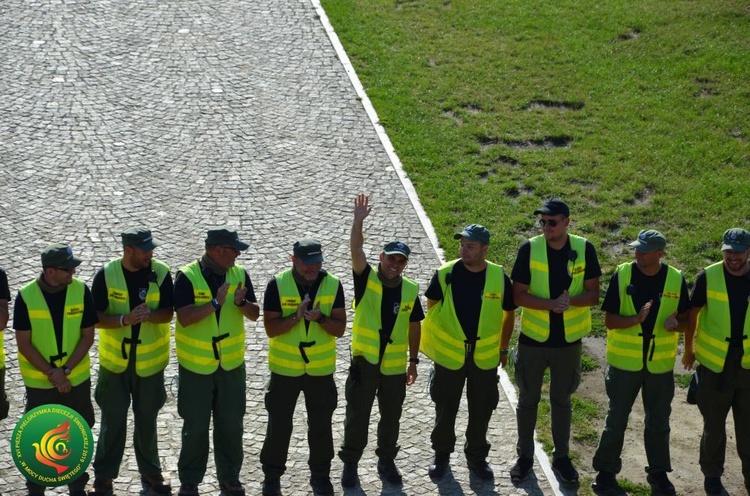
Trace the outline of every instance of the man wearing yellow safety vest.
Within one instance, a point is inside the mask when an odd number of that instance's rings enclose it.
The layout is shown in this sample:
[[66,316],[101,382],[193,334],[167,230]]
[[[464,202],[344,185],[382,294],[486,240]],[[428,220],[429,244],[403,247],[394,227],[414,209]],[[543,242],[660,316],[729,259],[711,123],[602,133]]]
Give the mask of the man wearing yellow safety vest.
[[267,285],[264,301],[264,326],[269,340],[268,363],[271,374],[265,398],[268,421],[266,435],[260,456],[264,477],[262,492],[264,496],[280,495],[280,478],[285,471],[296,403],[300,393],[304,393],[308,427],[310,484],[317,495],[333,495],[333,489],[330,479],[330,467],[334,454],[332,432],[332,416],[337,404],[337,390],[333,375],[336,364],[336,339],[344,335],[346,324],[346,316],[343,287],[338,278],[322,269],[323,255],[320,242],[306,237],[294,243],[292,259],[292,267],[276,275]]
[[344,463],[341,481],[344,488],[354,488],[358,481],[357,466],[367,442],[371,412],[374,400],[377,395],[380,418],[377,430],[377,469],[380,476],[392,485],[402,484],[402,476],[393,462],[399,450],[398,441],[401,415],[407,387],[416,381],[420,335],[420,324],[424,316],[418,293],[419,287],[415,281],[401,276],[408,262],[410,249],[405,243],[395,241],[387,243],[380,254],[377,271],[369,265],[363,247],[363,222],[370,212],[369,197],[361,194],[355,198],[354,217],[351,230],[350,243],[355,293],[355,315],[352,330],[352,359],[346,384],[345,393],[347,402],[343,444],[338,456]]
[[170,485],[164,482],[158,451],[156,418],[165,401],[164,370],[168,362],[170,350],[170,325],[173,315],[173,286],[169,266],[152,257],[154,248],[158,245],[149,229],[134,227],[121,233],[124,256],[109,262],[95,275],[92,285],[92,292],[99,319],[99,369],[95,398],[101,410],[101,427],[94,460],[94,492],[89,496],[109,496],[113,494],[112,481],[117,477],[122,460],[128,432],[127,422],[129,406],[132,400],[134,419],[133,446],[144,495],[172,494]]
[[221,496],[243,496],[245,491],[239,477],[243,459],[243,421],[246,405],[245,334],[244,319],[257,320],[259,309],[250,278],[245,269],[235,263],[237,258],[249,245],[240,241],[236,229],[224,226],[209,228],[205,242],[205,252],[202,257],[180,268],[175,278],[174,305],[176,312],[175,340],[179,369],[178,412],[183,419],[182,445],[178,462],[178,471],[181,484],[178,496],[198,496],[198,486],[205,474],[209,449],[209,429],[213,415],[213,450]]
[[[61,404],[78,412],[91,427],[95,424],[94,411],[90,396],[90,369],[89,350],[93,342],[97,316],[92,297],[87,285],[72,276],[82,261],[73,255],[71,248],[64,244],[55,243],[47,246],[41,256],[43,271],[38,278],[28,283],[20,289],[14,304],[14,326],[16,333],[19,367],[26,390],[26,412],[45,404]],[[68,486],[70,496],[86,496],[85,488],[89,478],[85,472]],[[45,487],[27,481],[28,496],[39,496],[44,494]]]
[[579,475],[569,459],[569,444],[572,409],[572,395],[580,384],[582,347],[581,338],[591,331],[591,316],[590,307],[598,304],[601,271],[595,249],[586,239],[567,233],[570,221],[568,204],[559,199],[547,200],[533,215],[539,215],[543,234],[526,241],[520,246],[512,273],[514,302],[522,308],[521,330],[515,355],[514,376],[520,393],[516,411],[518,428],[517,461],[510,471],[512,482],[521,482],[533,467],[534,433],[545,370],[550,368],[550,387],[551,419],[554,447],[552,469],[564,483],[577,484]]
[[610,402],[603,432],[593,460],[593,467],[598,473],[592,488],[599,494],[608,494],[619,489],[616,478],[622,467],[621,455],[629,414],[640,391],[645,412],[644,431],[644,444],[647,457],[647,479],[654,495],[675,495],[675,489],[667,475],[671,468],[669,443],[671,403],[674,395],[674,366],[680,332],[687,328],[689,301],[687,285],[680,271],[662,262],[667,239],[659,232],[654,230],[642,230],[630,246],[635,248],[635,261],[621,264],[611,278],[602,307],[606,313],[608,370],[606,380],[606,391]]
[[750,232],[740,228],[731,228],[724,233],[722,249],[723,261],[709,266],[697,276],[692,292],[689,327],[685,334],[685,350],[682,362],[687,369],[691,369],[696,359],[700,364],[697,370],[699,382],[696,400],[703,419],[704,427],[701,440],[699,461],[704,477],[704,488],[707,495],[723,494],[721,479],[724,469],[725,451],[727,439],[725,425],[730,408],[734,415],[737,450],[741,460],[745,486],[750,492],[750,381],[750,265],[748,258],[750,251]]
[[431,478],[441,478],[449,468],[450,454],[454,451],[456,439],[455,422],[465,383],[468,408],[468,420],[464,452],[469,469],[475,476],[485,480],[493,479],[494,474],[486,459],[491,447],[486,436],[490,419],[499,401],[499,382],[497,367],[507,359],[507,349],[514,323],[514,306],[510,281],[501,266],[486,260],[490,241],[490,233],[484,226],[471,223],[453,237],[460,240],[459,259],[448,262],[436,271],[425,294],[428,300],[428,313],[423,323],[421,349],[434,363],[430,384],[430,396],[435,405],[436,418],[431,437],[435,458],[427,473]]
[[5,362],[4,339],[3,335],[9,319],[9,309],[8,305],[10,298],[10,292],[6,272],[0,268],[0,420],[7,418],[9,411],[9,401],[6,393],[5,384]]

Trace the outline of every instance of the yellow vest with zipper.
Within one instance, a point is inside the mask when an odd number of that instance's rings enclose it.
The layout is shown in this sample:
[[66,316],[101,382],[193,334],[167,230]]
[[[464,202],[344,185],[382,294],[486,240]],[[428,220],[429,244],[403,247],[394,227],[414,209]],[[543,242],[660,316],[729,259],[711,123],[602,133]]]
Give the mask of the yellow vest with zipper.
[[[227,270],[225,282],[229,283],[229,289],[218,322],[214,312],[196,323],[183,327],[177,319],[176,325],[175,339],[178,363],[186,369],[198,374],[209,375],[216,371],[220,365],[226,371],[235,369],[244,363],[245,339],[244,317],[240,308],[234,304],[234,294],[240,283],[245,284],[245,273],[242,267],[236,265]],[[210,305],[213,298],[210,287],[203,276],[199,262],[195,261],[179,269],[192,283],[196,306]]]
[[[140,326],[136,348],[135,369],[138,376],[147,377],[164,370],[168,362],[170,349],[170,323],[162,323],[142,322]],[[100,365],[110,371],[121,374],[127,367],[129,359],[128,354],[131,349],[132,325],[110,329],[99,328],[99,349]],[[129,294],[122,267],[121,258],[110,262],[103,268],[108,294],[108,307],[104,313],[108,315],[122,315],[130,313]],[[149,281],[145,304],[152,310],[158,309],[160,301],[160,286],[169,273],[169,266],[155,259],[151,259],[151,268],[156,275],[156,281]]]
[[[659,309],[654,327],[652,348],[648,354],[646,364],[650,373],[665,373],[673,370],[677,351],[679,333],[666,330],[664,326],[666,319],[677,311],[679,305],[682,277],[680,271],[668,265],[667,277],[662,292]],[[624,329],[608,329],[607,336],[607,360],[609,364],[620,369],[630,371],[640,371],[643,366],[643,342],[642,329],[640,323]],[[629,262],[618,266],[618,286],[620,302],[620,315],[627,316],[637,316],[638,312],[633,303],[632,296],[627,294],[627,288],[630,284],[633,268],[633,264]]]
[[[724,368],[731,335],[731,318],[728,295],[724,273],[723,262],[719,262],[706,268],[707,299],[705,307],[699,312],[695,341],[696,358],[701,364],[716,373],[721,373]],[[744,369],[750,369],[750,305],[748,305],[743,326],[743,353],[741,364]]]
[[[269,340],[268,364],[271,371],[284,376],[297,377],[305,374],[313,376],[323,376],[334,374],[336,362],[336,338],[328,333],[317,322],[310,322],[306,331],[304,318],[294,324],[290,331]],[[276,276],[276,280],[282,309],[282,319],[295,313],[302,300],[290,268]],[[326,274],[319,286],[311,308],[319,307],[323,315],[330,316],[339,286],[339,279],[330,274]]]
[[[529,287],[529,294],[542,298],[549,299],[549,267],[547,257],[547,245],[544,236],[540,235],[530,239],[530,261],[531,281]],[[550,331],[550,321],[549,310],[533,309],[523,307],[521,315],[521,332],[530,338],[542,343],[547,341]],[[590,332],[591,328],[591,314],[590,307],[583,307],[571,306],[563,313],[565,340],[571,344]],[[572,278],[569,290],[570,297],[584,293],[585,255],[586,239],[575,235],[569,234],[571,248],[576,254],[576,260],[568,260],[568,270]]]
[[[79,279],[73,278],[72,283],[67,286],[64,309],[62,335],[62,349],[58,351],[53,319],[41,289],[36,280],[25,285],[19,290],[27,307],[31,328],[31,344],[51,366],[60,367],[66,364],[81,339],[81,326],[84,310],[84,304],[85,284]],[[28,387],[43,389],[52,389],[53,387],[46,374],[47,371],[40,371],[29,362],[23,354],[18,352],[19,366],[24,384]],[[76,386],[90,378],[90,360],[88,352],[72,370],[68,378],[72,386]]]
[[[363,356],[370,364],[378,364],[380,352],[381,309],[383,290],[383,286],[377,275],[377,270],[371,269],[368,276],[367,287],[362,298],[355,308],[355,315],[352,330],[352,355],[357,356]],[[402,277],[401,298],[398,313],[388,342],[385,349],[380,366],[381,373],[385,375],[397,375],[405,373],[407,358],[410,318],[419,289],[418,285],[415,281]]]
[[[452,370],[458,370],[464,365],[466,354],[466,337],[455,312],[452,294],[452,284],[448,284],[446,279],[458,260],[452,260],[438,269],[438,278],[443,294],[443,299],[430,307],[422,325],[421,351],[439,365]],[[499,347],[504,313],[502,307],[504,295],[504,274],[502,266],[487,261],[487,270],[478,327],[477,339],[474,345],[474,362],[479,369],[487,370],[498,367],[500,357]]]

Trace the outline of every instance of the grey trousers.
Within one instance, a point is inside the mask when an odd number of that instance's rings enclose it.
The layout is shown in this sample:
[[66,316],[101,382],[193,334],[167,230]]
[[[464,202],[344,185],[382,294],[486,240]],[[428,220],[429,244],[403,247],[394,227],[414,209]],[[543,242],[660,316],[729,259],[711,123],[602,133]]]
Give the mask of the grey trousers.
[[550,371],[550,380],[549,393],[551,408],[551,423],[554,446],[553,456],[557,458],[567,456],[569,452],[570,429],[572,412],[572,395],[578,388],[581,378],[581,359],[582,347],[581,343],[564,348],[534,347],[518,343],[514,361],[515,370],[514,374],[519,393],[519,398],[516,410],[518,432],[517,453],[519,457],[534,458],[534,430],[536,426],[538,406],[541,396],[544,374],[548,367]]

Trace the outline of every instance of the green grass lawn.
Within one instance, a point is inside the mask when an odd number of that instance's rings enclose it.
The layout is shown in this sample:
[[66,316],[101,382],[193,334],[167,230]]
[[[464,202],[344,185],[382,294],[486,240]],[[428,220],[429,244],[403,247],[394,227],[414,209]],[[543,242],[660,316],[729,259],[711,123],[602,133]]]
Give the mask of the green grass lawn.
[[667,261],[684,270],[689,283],[709,261],[718,260],[721,232],[732,226],[749,227],[748,176],[750,160],[750,8],[747,1],[730,0],[722,2],[636,0],[631,2],[578,0],[542,1],[322,0],[323,4],[444,245],[453,251],[452,232],[470,222],[486,224],[492,232],[491,259],[511,267],[520,241],[538,232],[532,213],[546,197],[561,196],[571,205],[572,231],[586,236],[597,246],[605,273],[633,255],[625,245],[647,226],[662,231],[669,240]]

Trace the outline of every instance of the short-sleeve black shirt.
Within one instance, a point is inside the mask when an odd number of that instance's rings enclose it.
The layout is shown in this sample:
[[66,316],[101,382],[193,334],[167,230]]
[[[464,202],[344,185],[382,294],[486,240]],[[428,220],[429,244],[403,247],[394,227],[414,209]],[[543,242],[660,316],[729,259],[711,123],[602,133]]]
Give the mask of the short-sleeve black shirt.
[[[195,295],[193,285],[189,278],[180,271],[178,271],[175,278],[174,287],[174,299],[173,297],[174,308],[178,310],[184,307],[195,304]],[[226,274],[216,274],[207,267],[205,267],[199,262],[202,273],[214,298],[215,298],[219,288],[223,285],[226,279]],[[248,289],[244,300],[253,303],[257,302],[252,283],[249,275],[243,267],[245,274],[245,282],[243,286]],[[221,309],[218,309],[215,313],[215,318],[219,321]]]
[[[669,269],[668,265],[662,264],[659,272],[653,276],[645,275],[638,267],[634,261],[632,265],[630,287],[628,291],[632,298],[636,313],[649,301],[654,302],[646,319],[641,325],[643,336],[647,338],[652,335],[660,307],[662,293],[667,277]],[[620,300],[618,272],[615,272],[611,278],[601,309],[610,314],[620,314]],[[677,313],[684,313],[689,307],[689,295],[686,281],[683,276],[681,280],[680,298],[678,304]],[[644,339],[644,360],[649,349],[650,339]]]
[[[381,301],[381,318],[380,343],[380,350],[381,356],[390,337],[397,317],[401,300],[402,284],[397,287],[391,288],[384,286]],[[363,272],[359,275],[353,272],[355,299],[355,304],[359,304],[364,296],[367,287],[367,283],[372,267],[368,264]],[[411,322],[419,322],[424,319],[424,312],[419,298],[417,295],[409,320]]]
[[[487,269],[477,272],[469,271],[460,259],[454,265],[450,275],[451,292],[457,318],[467,339],[472,342],[477,338],[480,314],[483,300]],[[436,270],[424,295],[430,300],[439,301],[443,300],[443,293],[439,280],[438,272]],[[503,310],[511,311],[517,308],[513,301],[512,286],[509,277],[504,274]]]
[[[552,248],[546,243],[549,272],[549,289],[550,299],[554,299],[560,296],[572,284],[572,278],[568,271],[568,254],[571,250],[569,237],[564,247],[558,250]],[[523,334],[519,335],[519,342],[529,346],[564,347],[577,344],[580,340],[570,343],[566,341],[564,333],[564,320],[563,315],[550,311],[550,334],[547,342],[541,343]],[[526,240],[519,248],[511,276],[512,280],[521,284],[530,285],[531,281],[530,259],[531,249],[530,241]],[[590,242],[586,240],[585,249],[585,260],[584,281],[598,278],[602,275],[595,248]]]
[[[281,302],[276,278],[274,277],[269,282],[266,288],[263,306],[264,312],[268,311],[282,313]],[[300,296],[304,298],[304,295],[307,294],[312,304],[314,301],[323,278],[327,276],[327,272],[323,269],[321,269],[315,282],[308,287],[304,287],[298,283],[296,283]],[[339,284],[332,308],[336,309],[345,307],[345,303],[343,287],[339,279]],[[305,320],[305,328],[309,329],[309,322]]]
[[10,291],[8,282],[7,275],[4,269],[0,268],[0,300],[10,301],[11,296],[10,295]]
[[[48,306],[53,323],[58,346],[58,350],[62,350],[63,317],[67,292],[67,287],[61,291],[56,293],[48,293],[42,290],[42,293]],[[28,312],[27,306],[23,299],[20,290],[16,297],[14,305],[14,329],[18,332],[27,332],[31,330],[31,323]],[[84,310],[81,325],[81,329],[83,329],[94,326],[99,322],[91,292],[88,287],[84,284]]]
[[[729,302],[731,329],[731,340],[727,358],[737,358],[743,355],[743,345],[744,325],[750,294],[750,271],[742,276],[736,276],[731,274],[723,267]],[[692,291],[690,306],[694,308],[703,308],[707,302],[707,284],[705,271],[701,271],[696,278]]]

